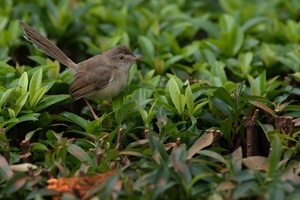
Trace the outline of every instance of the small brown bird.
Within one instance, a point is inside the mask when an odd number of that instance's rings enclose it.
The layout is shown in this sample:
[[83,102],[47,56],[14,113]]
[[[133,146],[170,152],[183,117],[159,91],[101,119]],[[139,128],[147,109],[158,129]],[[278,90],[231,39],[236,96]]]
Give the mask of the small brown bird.
[[125,87],[128,81],[130,68],[135,61],[144,58],[143,56],[135,56],[128,47],[121,45],[113,48],[99,55],[95,56],[76,64],[68,57],[56,46],[43,36],[28,25],[23,22],[18,20],[26,35],[26,39],[35,45],[39,49],[51,57],[57,60],[62,64],[70,68],[75,78],[71,84],[69,90],[70,94],[75,100],[83,98],[90,109],[95,119],[99,118],[94,112],[86,98],[97,99],[109,99],[118,95]]

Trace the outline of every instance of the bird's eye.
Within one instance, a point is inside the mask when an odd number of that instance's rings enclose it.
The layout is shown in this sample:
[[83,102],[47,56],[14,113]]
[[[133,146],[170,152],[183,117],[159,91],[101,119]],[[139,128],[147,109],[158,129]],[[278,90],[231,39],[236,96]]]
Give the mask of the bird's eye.
[[120,60],[123,60],[124,58],[124,56],[120,56]]

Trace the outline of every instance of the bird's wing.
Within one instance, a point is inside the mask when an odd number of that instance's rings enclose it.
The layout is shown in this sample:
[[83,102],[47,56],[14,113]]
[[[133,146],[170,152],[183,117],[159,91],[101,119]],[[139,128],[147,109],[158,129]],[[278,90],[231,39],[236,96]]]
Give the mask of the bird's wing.
[[74,99],[78,99],[84,97],[88,97],[94,94],[101,89],[106,87],[108,85],[112,78],[112,73],[111,69],[103,67],[97,67],[90,69],[86,68],[86,70],[81,70],[74,76],[75,78],[73,82],[71,83],[69,91],[71,95]]

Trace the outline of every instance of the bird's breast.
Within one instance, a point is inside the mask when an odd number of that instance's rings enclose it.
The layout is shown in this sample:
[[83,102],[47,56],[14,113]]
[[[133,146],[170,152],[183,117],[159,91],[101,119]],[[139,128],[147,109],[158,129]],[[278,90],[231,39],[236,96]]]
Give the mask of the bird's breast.
[[94,99],[109,99],[116,96],[122,92],[126,86],[128,79],[129,75],[128,73],[124,71],[125,72],[115,73],[110,81],[107,86],[101,89],[89,98]]

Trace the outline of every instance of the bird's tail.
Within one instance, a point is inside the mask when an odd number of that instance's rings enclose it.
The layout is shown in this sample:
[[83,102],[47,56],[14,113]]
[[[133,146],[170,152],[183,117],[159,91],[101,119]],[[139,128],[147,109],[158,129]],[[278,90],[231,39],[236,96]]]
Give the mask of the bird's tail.
[[44,53],[57,60],[62,64],[70,68],[73,73],[79,72],[78,71],[78,66],[67,56],[56,46],[46,38],[39,33],[31,27],[25,23],[19,20],[18,21],[24,31],[27,40],[32,43],[40,50],[44,52]]

